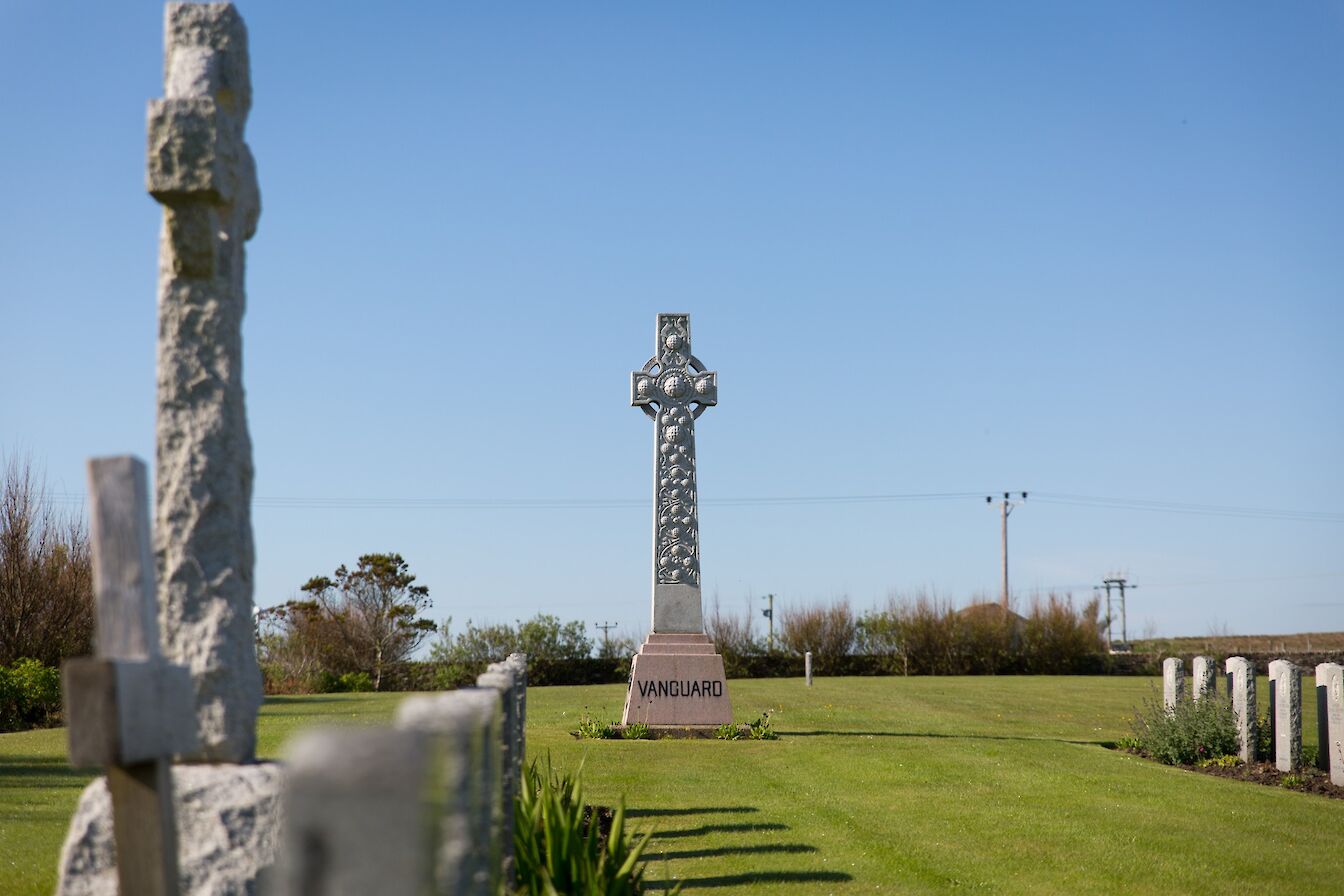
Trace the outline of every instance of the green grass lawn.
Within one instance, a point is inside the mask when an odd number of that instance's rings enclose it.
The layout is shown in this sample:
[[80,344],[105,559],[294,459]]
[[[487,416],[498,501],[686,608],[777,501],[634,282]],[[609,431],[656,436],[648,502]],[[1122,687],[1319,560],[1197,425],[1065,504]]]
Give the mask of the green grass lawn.
[[[1007,893],[1160,892],[1339,892],[1344,878],[1344,802],[1175,770],[1102,748],[1125,732],[1132,708],[1155,691],[1150,679],[1043,677],[821,679],[809,690],[798,680],[731,681],[728,688],[740,721],[772,708],[779,741],[579,741],[568,735],[584,712],[609,721],[619,716],[624,687],[533,688],[529,695],[528,751],[570,769],[582,762],[590,800],[614,805],[622,794],[637,825],[653,831],[648,879],[656,890],[684,880],[687,890],[789,894],[940,891],[961,888]],[[0,735],[0,894],[50,893],[64,827],[88,775],[67,768],[62,730]],[[288,735],[310,722],[384,722],[401,695],[337,695],[268,699],[260,724],[260,753],[275,757]],[[1304,679],[1304,731],[1314,738],[1315,710],[1309,676]]]

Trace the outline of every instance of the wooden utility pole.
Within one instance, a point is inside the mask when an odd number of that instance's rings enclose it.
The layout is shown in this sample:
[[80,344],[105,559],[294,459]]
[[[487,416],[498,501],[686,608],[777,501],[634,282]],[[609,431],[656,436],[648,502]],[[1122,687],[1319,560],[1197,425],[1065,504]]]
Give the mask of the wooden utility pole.
[[[1008,540],[1008,518],[1014,508],[1027,498],[1028,493],[1022,490],[1020,501],[1015,502],[1010,499],[1010,492],[1004,492],[1000,503],[1001,515],[1001,542],[1002,584],[1001,603],[1005,614],[1009,609]],[[986,496],[986,502],[992,504],[994,500],[992,496]]]
[[594,623],[595,627],[603,631],[604,654],[609,655],[609,631],[616,627],[617,623],[604,622],[599,623]]

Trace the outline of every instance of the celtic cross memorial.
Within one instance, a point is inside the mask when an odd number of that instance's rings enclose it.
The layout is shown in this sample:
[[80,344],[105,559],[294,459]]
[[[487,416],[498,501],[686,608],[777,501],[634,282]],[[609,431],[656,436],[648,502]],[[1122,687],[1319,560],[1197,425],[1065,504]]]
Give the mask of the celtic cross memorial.
[[656,727],[690,727],[731,722],[722,658],[704,631],[701,597],[701,562],[697,493],[694,424],[706,408],[717,404],[717,374],[707,370],[691,350],[689,314],[658,314],[656,324],[655,355],[631,376],[631,402],[654,421],[654,473],[651,632],[633,663],[623,723],[643,723]]

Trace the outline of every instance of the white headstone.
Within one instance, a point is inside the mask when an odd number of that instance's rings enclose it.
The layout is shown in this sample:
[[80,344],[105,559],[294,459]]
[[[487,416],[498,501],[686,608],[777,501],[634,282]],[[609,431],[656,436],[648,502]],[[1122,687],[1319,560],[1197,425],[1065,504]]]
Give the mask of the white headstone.
[[435,892],[461,894],[492,894],[497,892],[501,874],[503,817],[502,763],[499,697],[491,689],[465,689],[429,696],[408,697],[397,709],[396,726],[426,732],[435,737],[434,755],[441,768],[442,813],[435,845]]
[[1163,696],[1164,708],[1169,712],[1173,711],[1177,705],[1184,697],[1185,680],[1183,663],[1181,659],[1174,657],[1169,657],[1163,661]]
[[1329,772],[1331,783],[1337,786],[1344,786],[1344,665],[1333,663],[1317,664],[1315,671],[1318,717],[1318,766]]
[[1195,656],[1192,663],[1193,671],[1193,700],[1199,700],[1206,696],[1216,696],[1217,665],[1214,658],[1206,656]]
[[1301,670],[1288,660],[1274,660],[1269,663],[1269,675],[1271,690],[1271,720],[1276,768],[1282,771],[1295,772],[1301,769],[1302,744]]
[[1257,756],[1257,732],[1256,681],[1254,667],[1250,660],[1240,656],[1227,658],[1225,667],[1227,675],[1227,691],[1236,717],[1240,748],[1239,757],[1246,762],[1256,761]]
[[349,727],[313,731],[301,736],[289,747],[283,807],[284,821],[272,892],[277,896],[416,896],[434,891],[435,851],[431,846],[439,817],[435,780],[441,767],[433,760],[432,739],[425,731]]

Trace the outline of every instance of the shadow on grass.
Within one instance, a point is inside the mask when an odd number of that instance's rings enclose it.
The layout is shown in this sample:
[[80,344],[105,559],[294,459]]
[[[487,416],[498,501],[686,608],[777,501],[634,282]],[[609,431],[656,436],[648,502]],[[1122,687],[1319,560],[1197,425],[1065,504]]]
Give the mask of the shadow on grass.
[[930,738],[943,739],[1011,741],[1041,743],[1052,742],[1091,746],[1106,746],[1106,742],[1089,740],[1074,740],[1065,738],[1000,735],[986,735],[904,731],[899,732],[883,731],[844,731],[836,730],[790,731],[779,731],[780,738],[824,736],[852,737]]
[[657,830],[653,833],[652,840],[672,839],[696,837],[714,833],[744,833],[788,830],[787,825],[775,822],[761,822],[763,823],[708,824],[697,827],[671,830]]
[[733,855],[752,855],[772,853],[792,854],[815,853],[819,851],[817,847],[811,845],[798,843],[789,843],[785,844],[765,844],[679,850],[652,851],[647,854],[648,861],[674,860]]
[[763,883],[797,883],[801,884],[826,882],[835,883],[853,881],[853,876],[843,872],[815,871],[760,871],[740,874],[687,878],[680,880],[649,880],[644,882],[644,890],[668,890],[680,883],[685,891],[700,888],[725,887]]
[[65,757],[28,756],[20,755],[0,760],[0,788],[28,787],[43,788],[68,786],[81,788],[99,773],[95,770],[81,770],[72,768]]
[[307,705],[338,702],[344,702],[341,697],[333,696],[309,695],[271,695],[264,698],[263,706],[296,704]]
[[628,809],[625,814],[627,818],[676,816],[684,815],[754,813],[759,811],[756,807],[746,806],[723,806],[717,807],[662,808],[652,809]]

